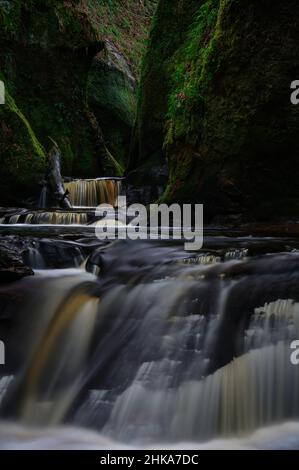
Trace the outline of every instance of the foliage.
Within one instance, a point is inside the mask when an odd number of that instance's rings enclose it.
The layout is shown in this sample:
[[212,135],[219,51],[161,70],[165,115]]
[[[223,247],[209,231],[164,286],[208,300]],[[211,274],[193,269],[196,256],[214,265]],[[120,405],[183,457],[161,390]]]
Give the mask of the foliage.
[[[8,100],[10,107],[10,113],[0,108],[5,145],[1,146],[1,167],[7,160],[7,181],[20,177],[18,169],[22,168],[22,180],[28,184],[40,177],[40,168],[35,157],[42,156],[42,149],[49,147],[49,137],[53,138],[60,146],[63,162],[63,173],[68,176],[94,177],[105,174],[106,164],[117,175],[123,174],[124,158],[113,154],[106,144],[107,136],[101,137],[98,124],[92,115],[87,100],[87,85],[92,57],[88,52],[94,55],[102,48],[105,40],[110,39],[118,50],[129,58],[134,67],[135,74],[138,75],[138,65],[143,49],[155,1],[135,2],[131,0],[45,0],[41,2],[34,0],[18,0],[12,1],[0,0],[0,38],[1,44],[0,57],[1,69],[5,75],[7,88],[11,91]],[[118,95],[122,107],[127,109],[130,114],[134,113],[132,99],[124,89]],[[3,180],[0,185],[0,192],[2,197],[4,185]],[[25,164],[20,166],[22,160]]]

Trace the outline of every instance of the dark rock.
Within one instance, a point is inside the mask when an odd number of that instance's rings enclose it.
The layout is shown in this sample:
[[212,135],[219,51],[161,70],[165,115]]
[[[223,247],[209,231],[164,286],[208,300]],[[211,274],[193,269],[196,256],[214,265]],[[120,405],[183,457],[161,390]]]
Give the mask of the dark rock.
[[125,183],[125,187],[127,198],[127,204],[141,203],[147,205],[160,199],[163,194],[167,184],[168,170],[166,162],[162,164],[156,161],[151,161],[131,172],[127,177]]
[[6,243],[1,240],[0,245],[0,282],[5,283],[12,282],[20,279],[26,276],[29,276],[34,274],[31,268],[25,265],[23,261],[22,256],[15,247],[12,246],[8,243]]
[[[297,50],[299,31],[298,19],[299,5],[296,0],[283,1],[249,0],[243,4],[238,0],[211,1],[207,0],[161,0],[154,23],[148,52],[145,58],[132,163],[136,166],[148,161],[158,152],[169,163],[169,181],[164,197],[165,202],[195,203],[205,203],[205,215],[250,213],[254,215],[263,202],[262,217],[282,209],[286,215],[291,212],[287,200],[298,200],[298,186],[299,168],[298,159],[299,145],[298,141],[299,107],[290,103],[290,83],[298,77],[299,61]],[[277,41],[279,37],[286,40]]]
[[[107,146],[111,153],[122,166],[126,163],[127,155],[130,144],[131,134],[135,119],[136,109],[136,81],[130,65],[127,60],[111,41],[106,39],[104,48],[94,59],[89,75],[88,86],[88,97],[91,108],[104,134]],[[115,170],[112,165],[110,172]]]
[[[108,172],[112,161],[112,167],[123,166],[117,161],[119,151],[123,158],[129,151],[129,136],[132,124],[132,111],[135,107],[135,96],[131,91],[134,81],[129,71],[130,66],[137,74],[151,18],[157,0],[139,2],[113,0],[93,1],[63,0],[36,2],[30,0],[0,1],[0,61],[1,65],[0,80],[5,83],[6,103],[0,106],[0,162],[1,170],[0,195],[2,202],[8,205],[23,205],[25,200],[32,204],[32,197],[36,202],[39,192],[38,183],[46,172],[47,164],[48,136],[54,138],[61,150],[63,173],[78,177],[93,178]],[[98,122],[86,99],[90,68],[93,60],[104,47],[109,56],[108,60],[96,60],[91,74],[94,79],[95,88],[104,84],[103,92],[110,91],[107,95],[110,114],[99,113],[102,119]],[[107,109],[101,96],[96,102],[103,112]],[[132,18],[139,18],[135,25],[131,25]],[[112,157],[115,148],[117,157]],[[119,132],[114,119],[120,126]],[[120,114],[116,115],[116,106]]]

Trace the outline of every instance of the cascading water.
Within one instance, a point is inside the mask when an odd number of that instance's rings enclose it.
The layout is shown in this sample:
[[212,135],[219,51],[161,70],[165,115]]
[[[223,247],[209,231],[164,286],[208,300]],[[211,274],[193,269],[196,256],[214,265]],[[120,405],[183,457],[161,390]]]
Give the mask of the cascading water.
[[46,185],[45,184],[42,188],[38,204],[38,206],[40,209],[44,209],[48,207],[48,190]]
[[[81,225],[87,224],[88,220],[88,213],[64,212],[57,212],[34,212],[25,214],[16,214],[8,218],[7,221],[8,224],[21,224],[19,223],[28,224],[48,224],[67,225],[76,224]],[[5,223],[5,219],[4,221],[1,223]]]
[[[73,427],[82,426],[96,430],[102,437],[134,446],[165,444],[176,446],[178,442],[202,443],[214,438],[241,438],[249,442],[251,433],[269,425],[267,435],[271,436],[271,429],[290,421],[299,421],[299,366],[292,365],[290,343],[299,337],[299,255],[294,241],[206,237],[204,250],[198,255],[192,256],[174,243],[117,241],[109,244],[100,242],[85,265],[89,272],[98,272],[98,276],[86,273],[83,266],[79,269],[37,271],[35,277],[17,282],[12,289],[17,299],[20,292],[29,293],[14,305],[15,328],[24,336],[24,344],[1,380],[1,415],[21,425],[47,426],[40,434],[51,433],[49,426],[67,423]],[[299,443],[297,428],[282,427],[281,445],[297,447]],[[29,314],[32,336],[26,338],[26,320]],[[14,343],[7,332],[7,347],[14,350]],[[255,446],[263,445],[264,433]]]
[[48,204],[48,190],[46,185],[42,189],[39,204],[40,209],[34,211],[23,209],[19,209],[14,212],[10,209],[0,217],[0,224],[4,224],[15,225],[19,224],[30,225],[86,225],[92,223],[96,219],[95,208],[102,203],[109,204],[114,207],[117,205],[117,197],[121,194],[122,178],[99,178],[92,180],[75,180],[64,183],[64,188],[68,193],[68,197],[73,208],[65,209],[57,209],[45,210]]
[[73,206],[82,207],[86,206],[91,207],[95,207],[103,203],[108,203],[114,207],[116,204],[118,195],[120,194],[121,188],[121,180],[105,179],[97,179],[93,180],[75,180],[64,184],[66,190],[69,191],[69,197]]

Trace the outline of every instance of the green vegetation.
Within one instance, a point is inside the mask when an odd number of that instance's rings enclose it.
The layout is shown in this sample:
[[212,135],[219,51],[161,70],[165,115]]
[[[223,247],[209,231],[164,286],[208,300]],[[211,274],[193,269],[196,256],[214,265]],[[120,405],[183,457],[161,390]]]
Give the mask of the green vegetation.
[[136,77],[139,77],[139,69],[141,60],[145,52],[147,43],[149,26],[158,1],[159,0],[145,0],[141,1],[131,0],[87,0],[86,5],[93,23],[99,32],[101,36],[117,44],[120,51],[128,60]]
[[[128,154],[129,142],[123,139],[123,133],[130,134],[134,122],[136,106],[135,90],[130,90],[127,83],[121,83],[121,70],[118,78],[120,86],[107,73],[97,77],[98,83],[105,81],[104,104],[100,102],[99,92],[95,86],[90,88],[88,84],[92,83],[91,66],[97,53],[103,50],[106,40],[111,42],[136,77],[138,75],[139,63],[143,50],[155,1],[137,2],[130,0],[68,0],[49,1],[17,0],[13,2],[0,0],[0,36],[1,46],[0,55],[1,69],[5,77],[6,86],[10,91],[8,106],[1,110],[1,162],[7,161],[7,184],[21,178],[24,183],[23,188],[25,196],[32,195],[33,187],[42,176],[46,165],[38,163],[38,169],[34,157],[43,155],[49,148],[49,137],[53,138],[61,148],[63,172],[66,176],[93,177],[110,173],[118,175],[123,174]],[[118,122],[113,114],[103,116],[102,109],[110,109],[119,114],[127,127],[120,135],[117,131]],[[0,182],[0,195],[5,202],[6,195],[6,183]],[[97,101],[98,108],[90,108],[90,103]],[[20,161],[27,161],[28,165],[20,166]],[[22,176],[18,175],[21,167]],[[97,69],[100,74],[104,71]]]
[[17,115],[23,124],[26,128],[30,139],[31,141],[34,152],[40,159],[43,164],[45,161],[45,154],[43,149],[41,145],[33,131],[27,119],[26,118],[17,106],[14,100],[7,91],[6,94],[6,104],[9,110]]
[[207,213],[255,211],[261,200],[279,200],[282,194],[290,198],[298,198],[297,183],[299,170],[298,161],[299,144],[296,135],[299,123],[299,107],[290,105],[290,84],[298,74],[299,58],[296,52],[297,17],[299,6],[295,0],[287,2],[224,0],[165,0],[159,3],[152,30],[149,47],[144,62],[138,108],[138,115],[132,159],[135,167],[149,161],[160,152],[160,164],[167,158],[169,170],[169,183],[163,199],[167,201],[192,202],[204,202]]
[[[187,37],[183,46],[178,50],[176,59],[177,65],[171,78],[172,89],[169,97],[167,118],[171,119],[175,118],[178,113],[183,113],[185,108],[191,109],[202,104],[203,100],[202,92],[206,86],[208,80],[212,79],[209,60],[212,54],[215,43],[215,28],[218,11],[218,0],[209,0],[200,7],[198,12],[195,16],[194,22],[188,31]],[[202,71],[198,77],[198,71],[199,64]]]
[[[0,131],[0,152],[1,182],[2,190],[8,197],[11,193],[11,200],[13,201],[15,196],[20,195],[22,191],[26,192],[32,190],[32,186],[38,188],[38,183],[42,178],[46,169],[46,158],[44,150],[28,120],[19,108],[10,93],[5,78],[0,74],[1,79],[6,85],[6,94],[5,92],[6,103],[0,107],[0,118],[1,122]],[[14,139],[14,132],[18,133],[18,139]]]

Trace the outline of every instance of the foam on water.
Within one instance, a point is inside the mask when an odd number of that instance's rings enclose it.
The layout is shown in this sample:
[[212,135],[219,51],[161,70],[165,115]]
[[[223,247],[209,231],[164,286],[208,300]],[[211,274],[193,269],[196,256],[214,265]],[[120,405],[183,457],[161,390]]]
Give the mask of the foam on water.
[[30,427],[26,427],[13,423],[6,423],[0,423],[0,450],[7,450],[116,450],[150,450],[154,449],[159,450],[233,450],[299,450],[299,422],[287,422],[280,425],[263,428],[244,438],[218,439],[213,440],[203,443],[183,441],[174,444],[157,442],[150,445],[146,445],[137,442],[133,444],[129,445],[110,439],[103,435],[83,428],[69,427],[38,428]]

